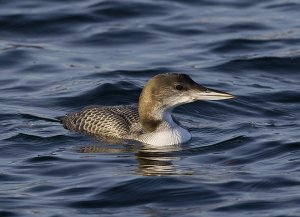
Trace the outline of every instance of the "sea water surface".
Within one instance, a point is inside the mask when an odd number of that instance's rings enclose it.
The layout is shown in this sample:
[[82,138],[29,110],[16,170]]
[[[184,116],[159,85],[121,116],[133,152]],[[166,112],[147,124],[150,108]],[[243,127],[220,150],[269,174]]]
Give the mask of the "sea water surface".
[[[0,216],[143,216],[147,217],[166,216],[300,216],[300,21],[300,2],[296,0],[139,0],[124,1],[120,0],[26,0],[18,1],[0,0],[0,206]],[[54,118],[93,104],[106,105],[129,104],[136,103],[143,86],[150,77],[162,72],[183,72],[188,74],[196,81],[209,87],[229,92],[235,95],[236,99],[214,102],[196,102],[177,108],[173,113],[181,123],[190,129],[193,139],[185,144],[154,150],[137,145],[123,144],[112,145],[81,134],[65,130]]]

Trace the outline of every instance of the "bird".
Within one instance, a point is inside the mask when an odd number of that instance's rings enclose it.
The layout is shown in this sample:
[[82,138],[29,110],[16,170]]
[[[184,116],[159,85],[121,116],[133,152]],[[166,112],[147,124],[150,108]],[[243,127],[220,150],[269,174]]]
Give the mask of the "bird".
[[200,100],[221,100],[235,98],[232,94],[217,90],[205,87],[194,81],[187,74],[177,73],[162,73],[154,76],[145,84],[139,97],[138,105],[94,106],[87,106],[80,111],[67,114],[58,118],[64,128],[70,130],[98,136],[106,138],[113,138],[125,140],[134,140],[149,146],[166,146],[180,144],[189,141],[192,137],[188,129],[180,124],[172,114],[173,109],[178,106]]

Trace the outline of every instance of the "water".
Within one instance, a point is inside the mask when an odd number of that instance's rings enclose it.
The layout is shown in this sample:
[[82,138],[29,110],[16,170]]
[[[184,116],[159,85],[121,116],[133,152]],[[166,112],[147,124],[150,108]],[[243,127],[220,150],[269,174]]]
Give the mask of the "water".
[[[300,174],[300,125],[299,121],[300,109],[299,85],[300,47],[299,1],[268,0],[264,1],[216,0],[111,1],[91,0],[81,1],[35,0],[15,1],[1,0],[0,17],[0,100],[1,104],[0,111],[0,216],[205,216],[300,216]],[[159,72],[185,71],[195,80],[209,87],[227,91],[237,96],[234,100],[214,102],[197,102],[177,108],[174,115],[191,130],[194,139],[180,146],[149,151],[136,145],[111,145],[77,133],[69,132],[52,120],[56,116],[78,110],[87,105],[96,104],[110,105],[135,103],[144,84],[149,78]]]

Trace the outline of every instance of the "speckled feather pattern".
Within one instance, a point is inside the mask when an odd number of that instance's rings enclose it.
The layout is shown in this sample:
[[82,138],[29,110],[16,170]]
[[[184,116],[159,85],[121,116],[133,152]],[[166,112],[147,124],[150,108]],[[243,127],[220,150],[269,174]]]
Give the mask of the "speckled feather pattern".
[[82,111],[68,114],[64,116],[60,119],[62,123],[65,128],[70,130],[93,134],[101,135],[107,137],[114,137],[126,139],[131,139],[136,136],[140,135],[143,131],[141,126],[137,107],[132,105],[125,105],[121,106],[90,106],[83,109]]

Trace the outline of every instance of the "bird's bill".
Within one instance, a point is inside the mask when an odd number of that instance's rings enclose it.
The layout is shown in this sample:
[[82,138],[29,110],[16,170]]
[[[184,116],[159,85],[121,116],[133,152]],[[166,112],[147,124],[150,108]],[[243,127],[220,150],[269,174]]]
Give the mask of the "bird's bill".
[[221,91],[213,89],[202,87],[204,86],[199,85],[199,86],[195,91],[194,89],[195,93],[194,95],[196,100],[221,100],[234,98],[235,97],[231,94]]

